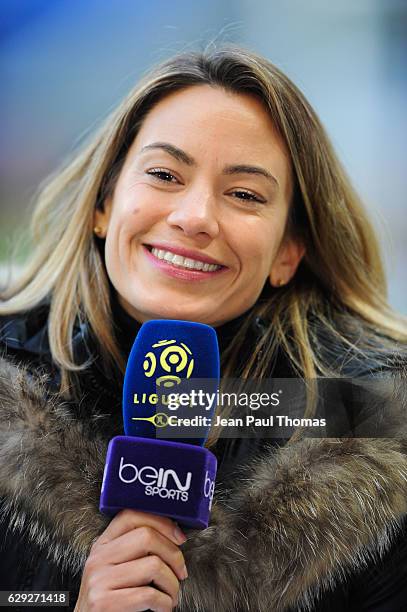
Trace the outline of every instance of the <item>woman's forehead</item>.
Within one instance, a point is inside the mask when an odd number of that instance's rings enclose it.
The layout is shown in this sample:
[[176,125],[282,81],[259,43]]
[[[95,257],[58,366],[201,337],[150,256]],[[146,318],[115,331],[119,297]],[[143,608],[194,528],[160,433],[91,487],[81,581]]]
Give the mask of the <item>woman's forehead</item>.
[[[175,136],[187,138],[190,131],[194,131],[194,136],[203,128],[210,130],[201,134],[202,139],[212,135],[211,130],[216,130],[216,134],[226,134],[237,141],[261,144],[266,141],[276,141],[280,139],[278,133],[273,124],[270,114],[260,100],[248,93],[235,93],[210,85],[200,85],[189,87],[172,93],[161,100],[150,110],[143,121],[138,135],[139,139],[144,137],[148,130],[149,135],[156,130],[164,131]],[[189,129],[182,133],[178,131],[183,128]]]
[[155,142],[166,143],[183,151],[198,164],[208,158],[220,164],[248,164],[265,166],[271,172],[278,175],[277,180],[282,185],[286,184],[291,174],[290,157],[284,142],[273,124],[270,114],[261,101],[254,96],[246,93],[234,93],[221,88],[208,85],[198,85],[174,92],[164,98],[154,106],[145,118],[130,150],[132,155],[139,155]]

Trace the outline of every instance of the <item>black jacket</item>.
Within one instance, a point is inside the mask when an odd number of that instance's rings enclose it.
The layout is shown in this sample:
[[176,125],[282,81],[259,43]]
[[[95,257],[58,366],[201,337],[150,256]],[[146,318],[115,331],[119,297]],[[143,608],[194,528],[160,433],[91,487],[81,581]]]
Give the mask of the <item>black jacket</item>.
[[[404,412],[387,421],[383,411],[383,438],[314,439],[306,437],[290,445],[283,440],[243,439],[220,439],[213,450],[218,458],[217,486],[210,527],[203,532],[190,531],[183,549],[190,577],[181,586],[179,610],[216,612],[284,610],[398,612],[407,609],[407,542],[405,524],[407,509],[407,453]],[[109,520],[97,511],[106,449],[109,438],[121,433],[121,388],[106,376],[99,364],[87,325],[75,328],[74,349],[78,360],[94,354],[94,363],[77,378],[82,401],[68,403],[55,396],[60,374],[52,362],[47,335],[47,310],[45,306],[27,315],[3,317],[0,322],[0,344],[4,357],[0,362],[0,477],[1,517],[0,590],[69,590],[72,610],[79,590],[81,571],[92,543],[105,528]],[[127,353],[139,327],[116,305],[114,313],[120,345]],[[225,348],[237,324],[233,322],[220,330],[221,348]],[[259,321],[252,330],[254,343],[263,330]],[[41,378],[42,372],[48,375],[46,383]],[[392,436],[396,427],[399,438]]]

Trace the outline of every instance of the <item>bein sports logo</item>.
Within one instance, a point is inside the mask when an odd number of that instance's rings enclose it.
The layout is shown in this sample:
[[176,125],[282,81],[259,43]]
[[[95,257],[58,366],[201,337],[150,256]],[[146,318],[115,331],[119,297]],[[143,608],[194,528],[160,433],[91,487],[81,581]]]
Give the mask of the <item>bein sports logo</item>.
[[188,380],[191,376],[194,368],[194,361],[191,350],[185,343],[181,342],[178,345],[176,340],[161,340],[152,345],[152,349],[158,349],[162,351],[150,351],[145,354],[143,365],[144,373],[147,378],[150,378],[156,374],[159,365],[163,374],[156,379],[156,385],[168,388],[175,386],[181,383],[181,375]]
[[214,495],[215,485],[215,481],[209,477],[209,475],[208,471],[206,471],[204,487],[204,496],[209,499],[209,512],[211,509]]
[[[121,456],[119,470],[119,479],[126,484],[140,483],[144,488],[145,494],[149,496],[158,496],[164,499],[170,499],[184,502],[188,502],[192,479],[192,472],[187,472],[184,484],[175,470],[170,468],[165,469],[161,467],[158,469],[149,465],[138,467],[131,463],[124,463],[124,457]],[[208,499],[210,511],[212,505],[215,486],[215,482],[206,470],[203,491],[204,497]],[[170,483],[173,488],[169,487]]]
[[[145,487],[144,491],[147,496],[158,496],[164,499],[171,499],[185,502],[188,501],[190,487],[192,479],[192,472],[187,472],[184,485],[176,471],[172,469],[165,469],[161,467],[158,469],[150,465],[146,465],[139,467],[131,463],[124,463],[124,457],[120,457],[119,478],[124,484],[133,484],[138,482]],[[169,482],[173,488],[169,488]]]

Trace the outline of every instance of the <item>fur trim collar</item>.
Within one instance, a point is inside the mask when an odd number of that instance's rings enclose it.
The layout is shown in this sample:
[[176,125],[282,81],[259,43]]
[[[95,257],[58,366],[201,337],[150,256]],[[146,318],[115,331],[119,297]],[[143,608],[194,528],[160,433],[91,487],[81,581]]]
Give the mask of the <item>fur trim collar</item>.
[[[210,528],[204,531],[191,531],[183,548],[190,577],[182,584],[179,610],[226,612],[240,610],[283,611],[293,606],[307,610],[319,594],[352,571],[361,568],[387,550],[407,510],[407,443],[402,440],[403,431],[399,438],[361,439],[303,439],[267,454],[247,467],[244,477],[229,491],[218,483]],[[92,544],[108,524],[109,519],[98,512],[98,504],[108,439],[99,433],[90,437],[70,407],[56,397],[46,399],[46,378],[33,379],[25,370],[0,359],[0,495],[4,498],[3,509],[13,529],[26,532],[32,540],[50,551],[49,556],[72,573],[80,572]],[[94,416],[94,431],[98,431],[98,416]]]

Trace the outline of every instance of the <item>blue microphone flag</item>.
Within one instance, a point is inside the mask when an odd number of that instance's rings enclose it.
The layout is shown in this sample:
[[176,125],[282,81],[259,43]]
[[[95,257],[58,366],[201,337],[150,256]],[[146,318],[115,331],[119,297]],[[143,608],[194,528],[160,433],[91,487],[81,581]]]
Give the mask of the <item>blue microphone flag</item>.
[[[128,359],[123,388],[123,412],[125,435],[147,438],[157,438],[156,418],[160,408],[161,398],[170,394],[176,394],[183,383],[188,382],[189,388],[194,385],[194,380],[204,379],[214,381],[217,388],[220,372],[218,341],[215,330],[207,325],[188,321],[166,320],[152,320],[143,324],[136,338]],[[206,437],[201,437],[187,442],[203,445]],[[209,412],[208,419],[213,415]]]

